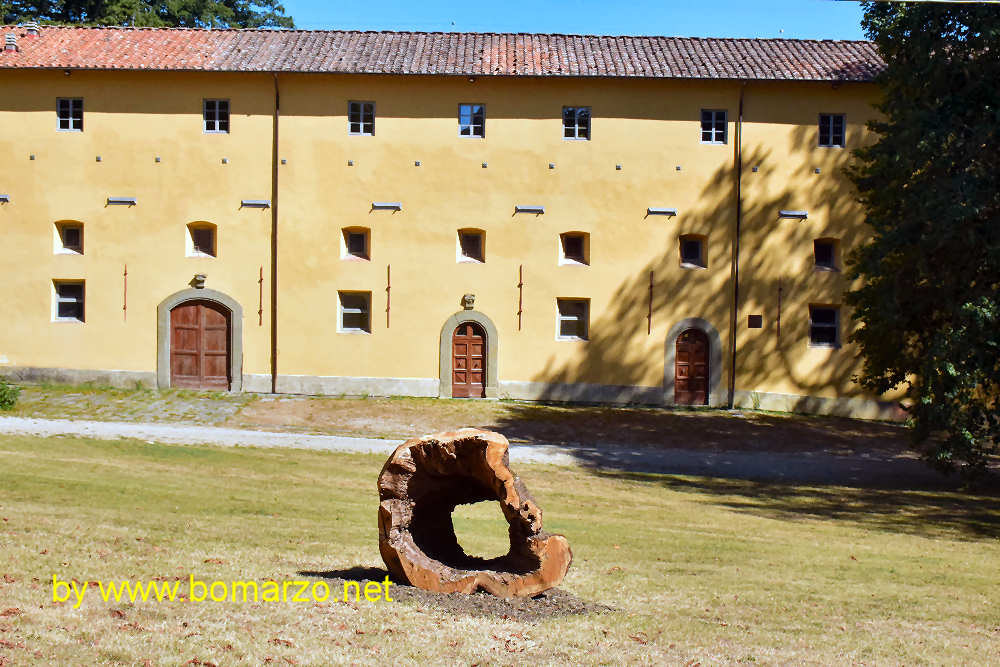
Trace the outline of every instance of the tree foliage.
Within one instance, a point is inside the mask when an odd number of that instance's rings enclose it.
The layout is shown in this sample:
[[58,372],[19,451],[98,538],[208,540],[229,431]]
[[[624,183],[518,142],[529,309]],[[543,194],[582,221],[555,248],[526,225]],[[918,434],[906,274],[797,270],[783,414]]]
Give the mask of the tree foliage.
[[44,23],[122,26],[175,27],[254,28],[263,27],[294,27],[292,16],[286,16],[284,6],[277,0],[0,0],[0,11],[5,24],[34,20]]
[[879,80],[883,97],[877,107],[884,118],[869,124],[879,141],[859,151],[852,171],[874,238],[851,257],[851,276],[863,278],[863,286],[847,295],[860,326],[852,337],[860,346],[865,360],[860,382],[879,393],[901,386],[906,390],[915,441],[927,460],[941,469],[981,474],[1000,441],[1000,137],[1000,13],[995,6],[969,4],[865,2],[863,26],[888,65]]

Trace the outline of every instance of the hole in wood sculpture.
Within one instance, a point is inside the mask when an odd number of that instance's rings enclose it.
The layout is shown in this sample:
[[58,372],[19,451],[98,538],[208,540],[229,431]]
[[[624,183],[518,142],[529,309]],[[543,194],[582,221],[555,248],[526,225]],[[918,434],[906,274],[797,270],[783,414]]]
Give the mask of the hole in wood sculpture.
[[[547,534],[542,529],[541,511],[521,481],[509,468],[508,442],[501,434],[475,429],[462,429],[412,439],[397,448],[384,466],[378,480],[380,497],[379,520],[379,548],[388,569],[398,579],[430,591],[472,593],[483,590],[502,597],[533,596],[559,584],[568,569],[573,555],[564,536]],[[509,550],[504,555],[487,559],[467,555],[456,537],[452,515],[457,505],[497,500],[508,525]]]
[[478,503],[458,505],[451,515],[453,526],[460,546],[466,554],[488,560],[501,557],[506,554],[509,549],[508,525],[503,515],[501,505],[496,502],[482,502]]

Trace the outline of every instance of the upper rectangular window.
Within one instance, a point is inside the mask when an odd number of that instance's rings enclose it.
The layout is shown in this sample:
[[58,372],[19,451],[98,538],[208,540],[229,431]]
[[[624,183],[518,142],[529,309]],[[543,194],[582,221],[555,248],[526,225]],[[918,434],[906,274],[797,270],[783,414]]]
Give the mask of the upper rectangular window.
[[558,298],[557,303],[557,338],[567,340],[587,340],[589,335],[589,299],[566,299]]
[[228,133],[230,128],[230,109],[229,100],[207,99],[203,101],[203,129],[205,133]]
[[723,144],[727,143],[727,110],[703,110],[701,112],[701,143],[719,144]]
[[838,242],[834,239],[816,239],[814,242],[814,256],[815,268],[821,270],[834,271],[838,270],[837,251]]
[[83,132],[83,98],[57,98],[57,107],[58,129],[62,131],[72,131]]
[[485,106],[481,104],[463,104],[459,104],[459,135],[463,137],[481,138],[485,138]]
[[84,299],[85,295],[85,285],[83,281],[55,281],[54,286],[54,321],[76,321],[81,322],[85,321]]
[[845,116],[842,114],[820,114],[819,119],[819,147],[845,147]]
[[572,139],[589,140],[591,137],[591,107],[563,107],[562,121],[563,123],[563,135],[565,139]]
[[458,231],[457,261],[462,262],[472,262],[481,263],[485,262],[485,231],[476,229],[463,229]]
[[349,134],[374,136],[375,109],[375,102],[350,101],[349,104],[348,114],[349,126]]
[[810,324],[810,336],[809,341],[811,346],[822,347],[838,347],[840,343],[839,330],[839,308],[831,306],[809,306]]
[[370,316],[371,292],[357,292],[339,291],[338,295],[339,301],[339,331],[346,333],[371,333]]
[[54,250],[56,254],[83,254],[83,224],[71,221],[62,221],[55,224],[56,237]]

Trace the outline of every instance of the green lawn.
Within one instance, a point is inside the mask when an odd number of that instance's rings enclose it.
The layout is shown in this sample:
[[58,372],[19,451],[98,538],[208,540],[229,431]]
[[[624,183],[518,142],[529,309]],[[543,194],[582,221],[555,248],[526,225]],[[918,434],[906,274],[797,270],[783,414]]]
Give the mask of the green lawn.
[[[613,606],[618,611],[549,618],[532,623],[447,612],[429,601],[286,603],[105,602],[89,592],[77,610],[72,602],[52,603],[52,576],[80,581],[133,579],[296,580],[301,572],[383,567],[377,550],[375,481],[383,460],[379,457],[298,451],[166,446],[141,442],[0,437],[0,664],[219,664],[439,663],[730,664],[983,664],[1000,660],[1000,609],[997,604],[997,574],[1000,570],[1000,499],[943,493],[795,487],[686,477],[624,475],[512,463],[545,511],[545,528],[568,536],[576,557],[562,588],[583,599]],[[495,508],[481,505],[460,512],[456,528],[469,552],[491,553],[506,530]]]

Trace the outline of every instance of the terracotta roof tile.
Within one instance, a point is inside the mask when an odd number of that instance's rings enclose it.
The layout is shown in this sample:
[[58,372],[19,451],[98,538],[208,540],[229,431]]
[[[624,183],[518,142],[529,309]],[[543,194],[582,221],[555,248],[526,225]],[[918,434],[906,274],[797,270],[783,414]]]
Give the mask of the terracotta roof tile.
[[870,81],[885,66],[871,43],[863,41],[695,38],[486,33],[453,33],[119,28],[41,27],[39,36],[28,36],[22,27],[5,26],[3,32],[17,34],[18,51],[0,53],[0,68],[200,70],[231,72],[273,72],[535,76],[565,76],[826,81]]

